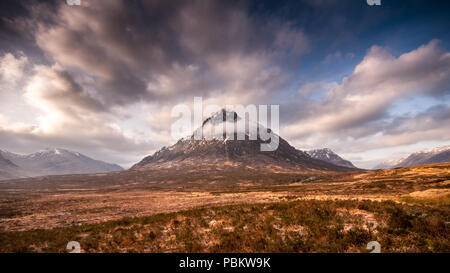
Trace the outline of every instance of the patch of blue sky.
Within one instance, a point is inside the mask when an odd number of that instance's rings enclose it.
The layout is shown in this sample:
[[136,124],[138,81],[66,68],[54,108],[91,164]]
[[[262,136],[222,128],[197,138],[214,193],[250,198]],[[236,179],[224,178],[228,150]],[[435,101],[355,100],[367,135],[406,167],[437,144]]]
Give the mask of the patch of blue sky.
[[440,99],[434,97],[422,95],[417,95],[406,98],[400,99],[393,103],[392,107],[388,111],[389,115],[391,119],[401,116],[407,116],[412,117],[424,112],[428,109],[434,106],[443,104],[450,105],[450,101],[443,101]]

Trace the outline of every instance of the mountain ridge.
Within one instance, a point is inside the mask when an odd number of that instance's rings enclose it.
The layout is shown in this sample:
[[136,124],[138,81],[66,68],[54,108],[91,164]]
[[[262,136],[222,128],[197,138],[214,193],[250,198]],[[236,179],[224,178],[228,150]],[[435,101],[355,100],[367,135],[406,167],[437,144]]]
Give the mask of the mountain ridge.
[[430,149],[426,149],[416,152],[412,153],[407,157],[389,161],[381,163],[374,167],[375,169],[388,168],[392,168],[405,167],[429,164],[450,162],[450,145],[439,147]]
[[331,163],[335,165],[352,168],[358,168],[352,164],[354,163],[344,159],[330,149],[328,148],[323,148],[321,149],[315,149],[307,151],[306,151],[311,157]]
[[20,168],[15,164],[11,162],[11,161],[7,159],[0,153],[0,179],[8,179],[19,178],[18,173],[20,172]]
[[[9,167],[9,172],[5,171],[0,177],[1,180],[13,178],[32,177],[50,175],[72,174],[95,173],[118,171],[124,170],[123,168],[116,164],[107,163],[102,161],[93,159],[80,153],[58,148],[48,148],[31,154],[25,155],[18,154],[3,150],[0,150],[0,157],[11,163],[16,167],[14,170]],[[6,161],[1,161],[0,164],[2,167],[0,170],[8,167]]]

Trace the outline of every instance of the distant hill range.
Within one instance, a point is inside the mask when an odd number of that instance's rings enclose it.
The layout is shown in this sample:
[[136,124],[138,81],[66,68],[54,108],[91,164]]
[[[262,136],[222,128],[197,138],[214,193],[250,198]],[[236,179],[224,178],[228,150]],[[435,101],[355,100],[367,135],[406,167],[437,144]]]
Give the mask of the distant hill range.
[[106,163],[101,161],[90,158],[77,152],[73,152],[65,149],[51,148],[53,149],[47,149],[28,155],[20,155],[6,151],[0,150],[0,180],[49,175],[97,173],[103,173],[124,170],[119,165]]
[[352,168],[356,168],[351,162],[342,158],[331,150],[327,148],[323,148],[325,149],[318,149],[307,151],[307,152],[311,157],[339,166],[347,167]]
[[419,165],[439,163],[450,162],[450,145],[446,146],[432,149],[423,150],[412,154],[405,158],[401,158],[401,159],[384,162],[376,166],[374,169],[392,168],[412,166]]
[[[261,143],[265,143],[259,136],[251,141],[249,127],[256,126],[258,130],[266,130],[271,134],[275,133],[259,124],[247,124],[245,133],[245,140],[230,140],[223,137],[223,128],[235,125],[240,118],[235,112],[222,110],[214,114],[203,122],[202,126],[195,131],[191,136],[181,139],[175,144],[169,147],[165,147],[134,165],[130,170],[147,170],[164,169],[177,170],[185,172],[205,170],[210,172],[232,170],[281,172],[289,170],[310,172],[315,171],[350,171],[356,169],[351,163],[344,166],[335,164],[327,160],[316,159],[306,152],[297,149],[290,145],[287,141],[280,137],[278,148],[274,151],[260,151]],[[195,139],[193,135],[201,130],[203,139]],[[226,122],[235,123],[225,125]]]
[[3,156],[1,152],[0,155],[0,180],[6,179],[10,179],[20,177],[24,176],[24,172],[16,165],[9,160],[4,157]]

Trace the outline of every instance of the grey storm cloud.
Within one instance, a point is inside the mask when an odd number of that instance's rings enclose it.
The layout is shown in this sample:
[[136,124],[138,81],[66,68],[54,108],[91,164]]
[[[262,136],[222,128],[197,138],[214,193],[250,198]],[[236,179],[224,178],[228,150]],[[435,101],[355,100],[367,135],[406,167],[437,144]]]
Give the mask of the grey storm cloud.
[[30,104],[42,109],[46,112],[54,112],[63,114],[66,117],[79,120],[84,116],[94,113],[108,112],[104,105],[94,98],[81,85],[77,83],[69,73],[57,67],[49,67],[41,65],[34,66],[34,74],[29,79],[25,88],[24,97],[28,100]]
[[[302,31],[294,28],[289,24],[275,20],[265,21],[248,16],[245,2],[223,1],[189,1],[181,2],[153,1],[127,1],[109,0],[86,2],[80,8],[61,4],[56,15],[49,16],[48,22],[41,17],[34,19],[37,26],[34,33],[37,44],[49,58],[74,74],[81,72],[95,77],[96,96],[107,105],[124,105],[140,101],[156,101],[176,99],[196,95],[208,96],[214,91],[228,92],[236,81],[240,81],[243,88],[249,89],[256,86],[263,90],[267,84],[277,81],[262,78],[261,74],[271,71],[289,54],[300,55],[308,50],[308,41]],[[229,60],[249,56],[260,60],[247,75],[231,75],[219,67],[229,65]],[[165,90],[167,79],[176,82],[179,75],[182,80],[183,75],[193,76],[188,85],[176,85],[176,90]],[[259,82],[251,79],[258,76]]]
[[[257,103],[273,95],[286,84],[291,72],[283,66],[286,60],[292,61],[309,50],[309,42],[304,32],[290,23],[274,18],[264,19],[250,15],[247,1],[153,1],[100,0],[96,1],[81,1],[82,6],[70,6],[61,1],[22,1],[22,7],[27,11],[2,18],[2,34],[13,38],[0,42],[2,49],[12,53],[11,57],[15,63],[20,63],[20,59],[14,49],[23,50],[27,58],[26,71],[18,68],[25,81],[23,89],[17,92],[8,86],[8,93],[20,96],[37,111],[36,121],[26,124],[7,115],[0,114],[0,128],[2,143],[16,151],[30,152],[34,149],[45,147],[45,143],[85,151],[94,151],[102,158],[107,150],[114,156],[124,153],[123,147],[130,146],[125,157],[136,159],[136,153],[142,156],[170,141],[167,130],[168,122],[161,126],[161,119],[151,117],[164,117],[167,121],[171,106],[180,102],[191,101],[194,96],[203,96],[205,100],[214,103],[225,103],[229,101],[243,103]],[[145,104],[146,112],[132,113],[141,104]],[[146,125],[136,119],[147,120]]]

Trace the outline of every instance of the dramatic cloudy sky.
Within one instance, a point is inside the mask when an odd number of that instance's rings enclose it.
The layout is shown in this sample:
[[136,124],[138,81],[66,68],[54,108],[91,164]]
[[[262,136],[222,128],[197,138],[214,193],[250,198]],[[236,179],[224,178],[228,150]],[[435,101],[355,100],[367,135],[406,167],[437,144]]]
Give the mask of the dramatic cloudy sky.
[[450,144],[450,14],[450,1],[408,1],[382,0],[382,6],[368,6],[365,0],[229,1],[187,1],[81,0],[81,6],[68,6],[65,1],[23,1],[11,0],[0,3],[0,149],[21,153],[29,153],[48,147],[60,147],[78,151],[92,157],[120,164],[127,167],[161,147],[175,142],[170,133],[172,107],[181,102],[192,106],[194,96],[202,96],[204,104],[280,104],[280,135],[300,149],[328,147],[360,167],[369,168],[384,160],[399,158],[417,150]]

